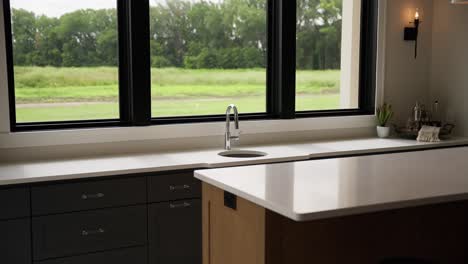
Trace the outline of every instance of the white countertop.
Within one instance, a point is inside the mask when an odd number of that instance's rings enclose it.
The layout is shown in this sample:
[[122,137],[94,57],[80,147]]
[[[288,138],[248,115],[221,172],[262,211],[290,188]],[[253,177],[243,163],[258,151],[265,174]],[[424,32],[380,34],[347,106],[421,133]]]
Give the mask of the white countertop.
[[430,148],[455,146],[468,144],[468,138],[462,138],[434,143],[419,143],[413,140],[394,139],[362,138],[360,139],[344,139],[340,140],[261,146],[251,146],[241,149],[248,149],[261,151],[269,153],[267,157],[245,159],[221,157],[217,155],[222,149],[209,149],[174,152],[134,154],[72,159],[38,161],[30,162],[0,163],[0,185],[8,185],[87,178],[142,173],[189,169],[214,168],[293,161],[306,160],[313,158],[360,154],[370,154],[379,152],[416,150]]
[[468,199],[468,147],[460,147],[425,151],[330,159],[295,162],[279,164],[262,165],[195,171],[195,177],[201,180],[261,206],[296,221],[306,221],[415,206]]

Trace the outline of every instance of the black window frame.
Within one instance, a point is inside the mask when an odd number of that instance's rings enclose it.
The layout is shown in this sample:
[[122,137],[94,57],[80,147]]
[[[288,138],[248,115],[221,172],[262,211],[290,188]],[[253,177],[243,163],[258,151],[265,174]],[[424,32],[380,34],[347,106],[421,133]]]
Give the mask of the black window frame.
[[[15,86],[14,75],[12,34],[10,0],[3,0],[9,101],[10,117],[10,130],[13,132],[45,130],[130,126],[142,126],[187,123],[216,122],[224,121],[225,117],[224,113],[216,115],[169,117],[153,118],[151,112],[151,78],[149,12],[150,4],[149,0],[117,0],[119,47],[119,119],[61,121],[45,122],[17,123],[16,118]],[[343,116],[371,115],[375,113],[375,95],[376,73],[378,12],[378,0],[362,0],[361,21],[361,33],[359,87],[359,107],[355,109],[343,109],[320,111],[295,111],[296,99],[296,0],[267,0],[267,41],[268,45],[266,89],[266,113],[240,114],[240,120],[255,120],[286,119]]]

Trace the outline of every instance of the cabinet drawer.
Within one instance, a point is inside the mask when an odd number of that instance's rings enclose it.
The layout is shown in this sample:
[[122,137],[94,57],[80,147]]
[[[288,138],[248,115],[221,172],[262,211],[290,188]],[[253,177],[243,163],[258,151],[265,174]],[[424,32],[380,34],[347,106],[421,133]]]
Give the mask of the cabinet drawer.
[[189,172],[187,173],[183,173],[171,174],[156,176],[149,177],[149,202],[156,202],[176,200],[182,199],[201,198],[201,186],[200,181],[193,177],[193,173]]
[[85,255],[44,261],[39,261],[33,263],[35,264],[103,264],[107,263],[116,264],[147,264],[147,247],[139,247],[137,248],[123,249],[114,251],[99,253]]
[[109,207],[132,205],[146,203],[146,180],[143,176],[136,178],[132,178],[109,180],[84,182],[80,183],[68,183],[36,187],[32,188],[32,209],[33,215],[40,215],[51,214]]
[[147,206],[138,206],[90,211],[60,215],[38,217],[34,217],[32,222],[33,234],[33,259],[38,260],[70,256],[87,253],[126,247],[146,245],[147,239]]
[[149,264],[202,264],[202,236],[201,209],[201,202],[199,198],[194,200],[186,200],[174,202],[153,204],[149,206],[149,221],[148,225],[149,231]]
[[11,189],[6,189],[0,190],[0,220],[10,219],[15,218],[25,217],[29,216],[30,212],[30,205],[29,188],[13,188]]
[[20,219],[18,220],[14,220],[4,221],[0,222],[0,263],[11,264],[31,264],[31,244],[30,239],[31,235],[30,230],[30,219]]

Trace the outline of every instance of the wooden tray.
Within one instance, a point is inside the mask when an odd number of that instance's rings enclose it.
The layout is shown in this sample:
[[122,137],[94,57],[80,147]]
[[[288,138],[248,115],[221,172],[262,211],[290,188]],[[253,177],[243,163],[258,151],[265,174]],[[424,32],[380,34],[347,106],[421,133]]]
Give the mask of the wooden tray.
[[[395,125],[394,124],[394,129],[396,133],[399,137],[410,139],[417,139],[419,131],[419,129],[403,127],[399,127]],[[452,132],[455,127],[455,125],[451,124],[446,124],[444,125],[443,125],[440,131],[439,138],[442,139],[447,139],[451,137]]]

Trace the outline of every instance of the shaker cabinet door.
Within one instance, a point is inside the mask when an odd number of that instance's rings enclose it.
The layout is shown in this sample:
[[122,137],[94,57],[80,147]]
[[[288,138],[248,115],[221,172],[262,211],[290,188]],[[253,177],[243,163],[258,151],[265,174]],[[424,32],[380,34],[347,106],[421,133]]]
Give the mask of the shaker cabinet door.
[[202,264],[202,250],[201,245],[202,241],[201,234],[201,201],[197,199],[195,200],[189,200],[155,204],[149,206],[149,227],[149,256],[150,264]]
[[30,193],[28,188],[10,188],[6,189],[0,189],[0,220],[5,220],[19,218],[29,217],[30,213]]
[[32,222],[33,236],[33,256],[34,260],[41,260],[64,257],[129,247],[144,246],[147,242],[147,206],[132,206],[134,207],[117,208],[82,212],[59,215],[55,215],[40,217],[34,217]]
[[33,187],[31,192],[32,202],[32,212],[33,216],[37,216],[63,213],[105,208],[137,205],[146,203],[146,179],[143,177],[129,178],[71,183],[55,184]]
[[147,247],[136,247],[134,248],[130,248],[122,249],[111,251],[101,252],[83,255],[64,258],[53,259],[44,261],[34,262],[34,264],[147,264]]
[[13,220],[0,222],[0,263],[10,264],[31,264],[31,253],[30,230],[30,219],[21,219],[19,220]]
[[192,172],[184,173],[169,173],[164,175],[152,176],[148,178],[148,199],[150,203],[165,202],[169,201],[178,200],[199,199],[201,196],[201,182],[194,177]]

